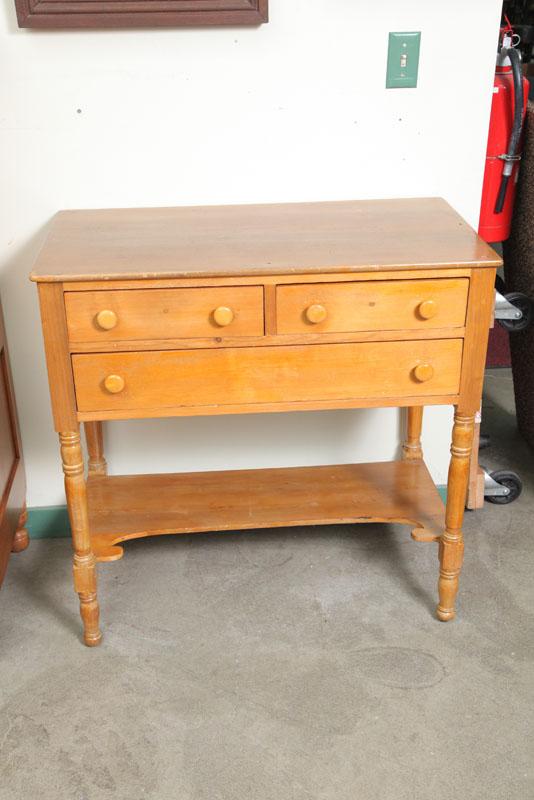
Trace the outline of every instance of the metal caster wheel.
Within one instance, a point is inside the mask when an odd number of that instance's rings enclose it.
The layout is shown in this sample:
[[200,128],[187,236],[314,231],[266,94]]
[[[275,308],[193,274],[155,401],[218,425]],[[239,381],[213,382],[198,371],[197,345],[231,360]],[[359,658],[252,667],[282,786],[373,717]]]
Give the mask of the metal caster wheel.
[[495,504],[508,504],[516,500],[520,495],[522,491],[522,484],[521,480],[517,474],[508,470],[499,470],[489,473],[484,470],[484,498],[489,502]]
[[507,318],[497,318],[500,325],[506,330],[512,332],[522,331],[530,326],[532,322],[533,313],[532,302],[529,297],[522,293],[518,292],[512,292],[504,295],[505,301],[521,313],[515,317]]

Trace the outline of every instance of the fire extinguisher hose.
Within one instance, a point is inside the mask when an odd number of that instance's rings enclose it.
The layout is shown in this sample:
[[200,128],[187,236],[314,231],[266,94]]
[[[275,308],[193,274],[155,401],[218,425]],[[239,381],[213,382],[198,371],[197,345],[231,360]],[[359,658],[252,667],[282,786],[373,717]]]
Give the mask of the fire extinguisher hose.
[[521,62],[519,54],[515,48],[502,48],[501,53],[502,58],[509,56],[512,68],[514,91],[514,111],[513,124],[507,154],[501,157],[504,162],[502,177],[496,202],[494,213],[501,213],[504,206],[508,184],[513,171],[514,164],[521,158],[518,154],[522,128],[523,107],[524,101]]

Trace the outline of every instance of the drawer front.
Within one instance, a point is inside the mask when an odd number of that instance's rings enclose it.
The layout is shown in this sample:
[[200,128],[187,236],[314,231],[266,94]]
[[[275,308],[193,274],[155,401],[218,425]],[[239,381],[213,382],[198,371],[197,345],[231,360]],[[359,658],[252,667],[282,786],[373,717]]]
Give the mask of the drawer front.
[[380,281],[278,286],[276,295],[277,317],[277,333],[284,334],[314,333],[461,327],[465,324],[469,280],[465,278],[453,279]]
[[129,411],[185,406],[189,407],[313,401],[458,394],[463,342],[458,339],[370,343],[322,344],[307,346],[270,347],[97,354],[79,354],[72,357],[78,409],[83,412],[112,410]]
[[126,290],[75,292],[65,292],[65,298],[68,332],[70,342],[147,340],[226,336],[261,336],[264,332],[263,309],[263,288],[259,286],[239,287]]

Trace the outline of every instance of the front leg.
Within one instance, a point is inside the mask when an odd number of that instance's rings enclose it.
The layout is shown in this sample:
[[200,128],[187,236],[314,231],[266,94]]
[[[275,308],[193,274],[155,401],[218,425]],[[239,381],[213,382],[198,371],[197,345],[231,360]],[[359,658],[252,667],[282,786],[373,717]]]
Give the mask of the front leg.
[[79,430],[59,433],[67,502],[72,534],[74,553],[73,563],[74,585],[80,600],[80,611],[84,627],[84,641],[87,646],[95,646],[99,644],[102,637],[99,627],[99,609],[96,590],[96,562],[91,545],[88,517],[86,484],[84,474],[83,458]]
[[437,615],[440,620],[447,621],[455,618],[455,600],[458,589],[459,577],[463,561],[464,548],[462,526],[469,479],[469,471],[474,429],[474,415],[463,415],[456,410],[452,437],[451,456],[448,478],[445,530],[440,540],[439,549],[440,574],[438,586],[439,594],[439,603],[437,609]]

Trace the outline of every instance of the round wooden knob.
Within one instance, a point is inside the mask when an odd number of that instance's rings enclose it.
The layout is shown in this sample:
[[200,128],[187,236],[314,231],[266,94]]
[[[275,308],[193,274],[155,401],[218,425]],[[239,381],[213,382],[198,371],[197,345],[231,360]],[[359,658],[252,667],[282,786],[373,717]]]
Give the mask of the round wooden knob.
[[99,312],[96,316],[96,320],[97,324],[101,329],[106,330],[111,330],[116,326],[118,322],[118,318],[115,312],[108,309],[104,309]]
[[417,310],[420,317],[424,319],[430,319],[436,316],[438,312],[438,303],[434,300],[430,299],[420,303]]
[[315,324],[322,322],[327,318],[327,310],[323,305],[319,304],[313,304],[305,310],[305,314],[306,318],[310,323]]
[[415,377],[417,381],[421,382],[425,382],[431,379],[434,375],[434,369],[431,364],[425,363],[421,363],[414,368],[413,372]]
[[233,322],[234,318],[234,313],[232,309],[228,307],[224,306],[220,306],[213,311],[213,317],[215,322],[218,326],[223,327],[227,326]]
[[123,378],[118,375],[113,374],[107,376],[104,381],[104,385],[107,391],[114,394],[122,392],[125,386],[125,382]]

